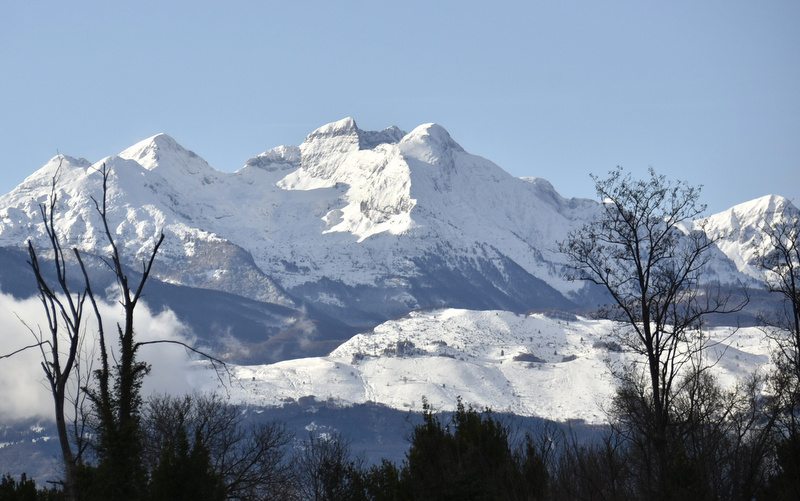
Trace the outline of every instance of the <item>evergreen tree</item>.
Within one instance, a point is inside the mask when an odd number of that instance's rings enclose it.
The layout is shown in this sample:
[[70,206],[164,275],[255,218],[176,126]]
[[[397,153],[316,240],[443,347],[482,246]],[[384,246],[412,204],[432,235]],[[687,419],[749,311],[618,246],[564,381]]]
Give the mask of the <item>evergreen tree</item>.
[[195,435],[194,442],[190,444],[185,431],[185,427],[181,426],[175,440],[165,445],[160,461],[152,473],[150,485],[150,500],[155,501],[220,501],[225,499],[226,492],[223,480],[214,470],[211,464],[209,453],[198,431]]
[[46,488],[38,489],[34,480],[28,477],[26,473],[22,473],[18,481],[6,473],[0,481],[0,501],[62,501],[67,499],[66,493],[62,490],[54,488]]
[[[479,412],[471,407],[466,408],[459,397],[456,413],[446,427],[425,401],[424,421],[412,431],[411,445],[401,476],[401,481],[412,499],[454,500],[535,499],[532,493],[545,491],[546,476],[539,467],[533,466],[538,462],[534,457],[520,457],[514,454],[507,427],[493,417],[490,410]],[[527,481],[524,472],[536,469],[537,477]],[[535,448],[529,447],[526,452],[535,454]],[[536,482],[541,482],[545,485],[531,485]]]

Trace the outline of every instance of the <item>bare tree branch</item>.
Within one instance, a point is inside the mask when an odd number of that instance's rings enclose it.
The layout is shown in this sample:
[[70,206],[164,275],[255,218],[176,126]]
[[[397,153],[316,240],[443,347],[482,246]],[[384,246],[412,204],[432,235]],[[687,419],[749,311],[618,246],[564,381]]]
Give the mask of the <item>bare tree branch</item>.
[[[729,305],[730,295],[715,294],[701,284],[700,277],[709,259],[708,250],[716,243],[701,229],[692,229],[693,220],[705,210],[705,206],[698,203],[700,189],[679,181],[673,182],[649,169],[649,179],[637,180],[617,168],[604,180],[592,175],[602,207],[598,220],[571,234],[558,248],[570,261],[571,279],[583,280],[604,286],[614,302],[603,311],[606,317],[626,325],[620,340],[641,357],[633,366],[615,372],[622,384],[621,392],[638,393],[637,399],[648,404],[637,410],[639,430],[648,430],[645,437],[652,441],[664,471],[667,452],[666,441],[675,394],[687,388],[679,383],[685,372],[702,373],[701,360],[707,341],[701,330],[703,317],[712,313],[740,312],[749,299],[746,294],[742,303]],[[641,365],[646,373],[647,391],[638,386],[643,382],[633,369]],[[693,371],[684,371],[688,367],[694,367]]]

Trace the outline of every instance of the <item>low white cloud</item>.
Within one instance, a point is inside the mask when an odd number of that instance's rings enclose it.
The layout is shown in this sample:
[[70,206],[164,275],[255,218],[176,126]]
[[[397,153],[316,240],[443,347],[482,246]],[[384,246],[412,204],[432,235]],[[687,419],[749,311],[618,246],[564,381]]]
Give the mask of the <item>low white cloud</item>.
[[[0,423],[31,417],[53,419],[53,400],[42,366],[42,354],[38,348],[32,348],[0,360]],[[187,392],[219,389],[216,375],[207,363],[180,345],[159,343],[140,346],[139,358],[151,365],[151,372],[145,379],[141,394],[145,397],[155,393],[183,394]],[[8,354],[37,342],[29,329],[47,331],[46,322],[42,305],[37,298],[18,300],[0,292],[0,355]],[[137,341],[171,340],[180,341],[192,346],[194,339],[189,329],[169,309],[155,315],[145,303],[138,303],[134,323]],[[122,307],[117,303],[100,303],[109,348],[117,350],[117,320],[122,318]],[[87,335],[83,351],[85,361],[92,362],[95,368],[99,366],[96,339],[97,329],[88,303],[86,307],[90,318],[86,328]]]
[[[33,348],[0,360],[0,420],[4,421],[27,417],[51,417],[53,413],[53,400],[41,365],[42,357],[39,349]],[[41,303],[35,298],[19,301],[8,295],[0,294],[0,355],[8,354],[36,342],[32,334],[20,319],[24,319],[34,329],[38,328],[36,320],[43,315]]]

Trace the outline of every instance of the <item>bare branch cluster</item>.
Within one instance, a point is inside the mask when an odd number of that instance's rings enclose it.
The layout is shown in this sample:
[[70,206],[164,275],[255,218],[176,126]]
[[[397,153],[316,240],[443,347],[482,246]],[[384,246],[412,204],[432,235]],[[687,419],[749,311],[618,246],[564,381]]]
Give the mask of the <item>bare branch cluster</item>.
[[624,325],[620,337],[640,358],[643,374],[634,368],[617,372],[623,384],[621,391],[636,391],[635,400],[641,403],[639,410],[631,408],[629,418],[641,417],[640,429],[649,430],[647,439],[657,444],[657,451],[666,456],[666,440],[674,397],[688,368],[694,372],[701,371],[701,359],[705,341],[701,329],[704,316],[713,313],[727,313],[742,310],[747,300],[729,306],[730,296],[703,285],[700,278],[709,259],[708,251],[715,243],[702,228],[695,228],[692,223],[706,208],[699,203],[700,188],[678,181],[670,181],[650,168],[649,179],[637,180],[617,167],[605,180],[593,176],[602,206],[598,220],[569,235],[559,248],[570,260],[571,279],[584,280],[603,286],[614,302],[603,311],[607,317]]

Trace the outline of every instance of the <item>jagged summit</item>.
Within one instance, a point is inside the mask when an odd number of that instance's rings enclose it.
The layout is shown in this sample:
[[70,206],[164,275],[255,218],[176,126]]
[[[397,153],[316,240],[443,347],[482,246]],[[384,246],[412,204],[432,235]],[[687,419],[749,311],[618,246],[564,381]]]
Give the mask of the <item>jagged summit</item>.
[[695,222],[695,228],[702,228],[712,238],[717,240],[716,245],[735,265],[739,272],[755,280],[756,285],[764,281],[764,271],[757,264],[758,257],[764,253],[768,244],[763,232],[770,225],[788,221],[797,216],[800,212],[787,198],[777,195],[767,195],[762,197],[743,203]]
[[322,147],[329,147],[333,145],[338,149],[345,151],[353,149],[364,150],[371,150],[382,144],[394,144],[398,142],[407,134],[396,126],[389,127],[381,131],[366,131],[359,129],[353,117],[348,117],[341,120],[327,124],[317,129],[307,136],[300,148],[306,152],[310,153]]
[[396,126],[391,126],[381,131],[364,131],[359,129],[360,149],[373,149],[382,144],[394,144],[399,142],[407,133]]
[[317,137],[323,137],[340,136],[353,134],[357,134],[358,128],[353,117],[347,117],[340,120],[323,125],[310,133],[306,138],[305,143]]
[[245,168],[256,168],[268,171],[275,171],[300,168],[301,162],[301,153],[299,147],[295,146],[280,146],[271,149],[255,157],[248,159],[245,164]]

